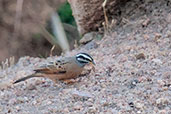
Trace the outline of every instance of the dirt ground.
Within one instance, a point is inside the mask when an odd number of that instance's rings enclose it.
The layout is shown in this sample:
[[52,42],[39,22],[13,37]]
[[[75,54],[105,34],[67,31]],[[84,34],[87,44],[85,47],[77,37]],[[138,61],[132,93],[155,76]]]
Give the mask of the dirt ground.
[[106,113],[107,114],[129,114],[127,113],[136,114],[171,114],[171,0],[141,0],[141,2],[136,2],[136,0],[132,0],[120,9],[120,22],[111,28],[111,32],[107,34],[100,40],[95,40],[71,52],[66,53],[64,56],[72,56],[79,52],[87,52],[92,55],[96,63],[96,70],[77,78],[77,82],[71,85],[66,85],[62,83],[55,84],[50,80],[42,78],[33,78],[15,85],[10,84],[15,80],[19,78],[33,73],[33,69],[49,61],[52,61],[61,57],[50,57],[46,59],[27,57],[21,57],[17,64],[0,71],[0,113],[5,114],[3,113],[36,114],[47,114],[54,113],[69,114],[67,113],[76,114],[93,114],[91,113],[100,114]]

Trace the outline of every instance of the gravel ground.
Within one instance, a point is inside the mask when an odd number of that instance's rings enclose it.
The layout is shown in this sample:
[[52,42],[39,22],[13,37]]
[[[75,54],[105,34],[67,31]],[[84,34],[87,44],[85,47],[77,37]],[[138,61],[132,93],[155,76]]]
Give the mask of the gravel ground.
[[139,4],[136,1],[128,2],[122,12],[121,17],[125,18],[119,25],[115,25],[111,32],[104,36],[102,40],[95,40],[82,47],[67,53],[65,56],[72,56],[79,52],[85,51],[91,54],[95,60],[96,64],[96,68],[95,72],[92,71],[77,78],[77,82],[71,85],[66,85],[62,83],[55,84],[50,80],[42,78],[33,78],[15,85],[10,84],[15,80],[19,78],[33,73],[33,69],[43,64],[48,61],[54,60],[59,57],[50,57],[46,59],[27,57],[22,57],[17,64],[6,69],[0,71],[0,113],[36,114],[64,113],[65,114],[71,113],[75,114],[92,113],[120,114],[124,113],[141,114],[152,114],[156,113],[163,114],[171,114],[171,0],[160,0],[153,2],[155,0],[142,0]]

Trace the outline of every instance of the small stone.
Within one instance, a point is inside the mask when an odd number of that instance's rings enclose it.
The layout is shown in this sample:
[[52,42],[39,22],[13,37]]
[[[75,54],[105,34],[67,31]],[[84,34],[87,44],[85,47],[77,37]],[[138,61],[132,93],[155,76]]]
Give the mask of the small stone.
[[141,111],[139,110],[136,112],[139,114],[141,114]]
[[139,102],[135,102],[135,107],[139,109],[143,109],[144,105],[144,104]]
[[68,108],[64,108],[63,111],[65,113],[69,113],[70,112]]
[[9,104],[12,104],[13,105],[17,103],[17,102],[16,98],[13,98],[9,100]]
[[152,59],[153,62],[158,64],[162,64],[163,62],[159,59]]
[[93,103],[93,99],[91,98],[87,100],[89,101],[87,102],[89,102]]
[[134,108],[134,104],[135,103],[132,102],[128,103],[131,108]]
[[158,105],[162,105],[170,103],[169,102],[169,100],[165,98],[161,97],[163,98],[158,98],[156,101],[157,106]]
[[169,12],[166,19],[168,21],[166,22],[171,22],[171,14]]
[[86,44],[91,41],[96,37],[97,33],[95,32],[89,32],[91,33],[86,33],[79,42],[81,44]]
[[128,88],[133,89],[136,87],[137,83],[139,83],[139,80],[135,79],[136,80],[132,80],[132,81],[128,83]]
[[106,101],[103,105],[104,107],[109,105],[108,101],[107,103]]
[[150,22],[150,19],[148,17],[147,19],[143,21],[142,25],[143,27],[147,27]]
[[15,108],[18,110],[21,108],[17,105]]
[[157,80],[157,82],[160,86],[164,86],[165,84],[166,83],[162,80],[161,79]]
[[0,96],[4,96],[6,94],[4,92],[0,91]]
[[[92,107],[94,104],[92,102],[88,102],[84,103],[87,105],[85,106]],[[88,101],[90,99],[86,100]]]
[[145,59],[145,57],[144,53],[141,53],[135,56],[137,60],[138,59]]
[[158,41],[161,37],[162,35],[158,33],[156,33],[155,36],[155,41]]
[[168,89],[168,87],[162,87],[163,91],[167,91]]
[[89,107],[88,112],[88,114],[95,114],[97,111],[95,107]]
[[171,31],[168,31],[166,34],[168,38],[171,37]]
[[74,110],[81,110],[82,106],[80,105],[76,105],[75,107],[74,105]]
[[35,100],[31,102],[33,103],[31,104],[36,105],[37,103],[37,101]]
[[11,113],[11,110],[9,108],[8,113]]
[[165,110],[159,110],[159,114],[167,114],[167,111]]

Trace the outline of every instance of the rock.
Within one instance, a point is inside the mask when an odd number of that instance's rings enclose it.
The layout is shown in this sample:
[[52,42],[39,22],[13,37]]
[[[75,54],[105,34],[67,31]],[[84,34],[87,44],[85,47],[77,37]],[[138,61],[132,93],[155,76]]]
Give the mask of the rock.
[[150,22],[150,19],[148,18],[144,20],[142,24],[143,27],[147,27]]
[[16,98],[11,98],[13,99],[10,99],[8,103],[12,105],[16,104],[17,102]]
[[138,59],[145,59],[145,57],[144,53],[141,53],[135,56],[137,60]]
[[38,103],[35,99],[33,102],[32,100],[32,104],[35,105]]
[[86,44],[91,41],[96,37],[97,33],[95,32],[88,32],[90,33],[86,33],[79,42],[81,44]]
[[15,108],[18,110],[20,110],[20,106],[17,105]]
[[141,114],[142,113],[139,109],[137,112],[137,114]]
[[158,105],[162,105],[170,103],[169,102],[169,100],[163,97],[160,98],[159,97],[156,101],[157,106]]
[[153,62],[157,64],[162,64],[163,62],[159,59],[152,59]]
[[63,112],[67,114],[68,113],[70,112],[68,108],[65,108],[64,107]]
[[[101,26],[102,28],[102,24],[104,21],[104,14],[103,10],[102,5],[104,1],[100,0],[68,0],[68,1],[70,4],[72,9],[73,15],[77,24],[78,30],[81,35],[82,35],[88,32],[93,31],[97,31]],[[107,9],[105,10],[110,10],[110,12],[116,12],[116,10],[117,4],[121,4],[126,2],[128,0],[122,0],[122,2],[119,0],[111,0],[113,1],[108,1],[105,8]],[[107,15],[111,17],[108,17],[109,19],[113,17],[111,15]]]
[[75,110],[81,110],[83,107],[81,105],[77,105],[72,108]]
[[27,97],[18,97],[17,102],[17,104],[20,104],[25,102],[29,100],[28,99]]
[[97,109],[94,107],[89,107],[88,112],[88,114],[93,114],[97,113]]
[[126,84],[129,89],[134,89],[139,82],[139,80],[135,79],[136,80],[132,80]]
[[131,108],[134,108],[134,104],[135,103],[132,102],[128,103]]
[[165,84],[165,82],[163,80],[159,79],[158,78],[157,82],[160,86],[164,86]]
[[139,109],[143,109],[144,108],[144,104],[140,102],[138,102],[138,101],[134,103],[135,107]]
[[155,33],[155,39],[158,40],[162,35],[159,33]]

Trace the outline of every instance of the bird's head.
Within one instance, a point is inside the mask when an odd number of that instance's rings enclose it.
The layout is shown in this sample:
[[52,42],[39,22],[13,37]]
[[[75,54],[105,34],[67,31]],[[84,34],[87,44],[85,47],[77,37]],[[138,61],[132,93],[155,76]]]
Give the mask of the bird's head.
[[76,55],[76,59],[77,61],[80,65],[81,66],[83,67],[84,66],[87,64],[90,64],[95,65],[95,63],[93,59],[89,54],[85,53],[79,53]]

